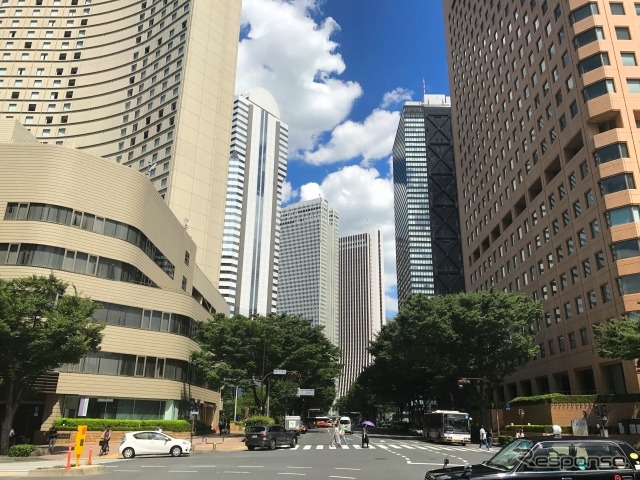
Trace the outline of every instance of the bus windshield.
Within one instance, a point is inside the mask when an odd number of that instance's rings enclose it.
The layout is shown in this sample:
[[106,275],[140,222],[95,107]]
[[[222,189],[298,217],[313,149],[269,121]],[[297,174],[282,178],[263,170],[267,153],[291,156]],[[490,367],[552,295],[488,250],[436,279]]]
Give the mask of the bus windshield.
[[460,413],[458,414],[450,413],[448,414],[444,414],[444,422],[443,429],[445,433],[466,433],[470,432],[469,425],[469,414]]

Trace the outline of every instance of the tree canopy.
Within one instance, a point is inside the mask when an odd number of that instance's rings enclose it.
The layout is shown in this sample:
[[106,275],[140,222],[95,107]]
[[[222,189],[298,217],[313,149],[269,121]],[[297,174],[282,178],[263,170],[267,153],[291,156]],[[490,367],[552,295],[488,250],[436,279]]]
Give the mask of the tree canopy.
[[2,392],[5,403],[5,413],[2,425],[0,451],[6,452],[8,447],[8,434],[16,411],[24,394],[39,376],[66,363],[76,363],[89,351],[99,349],[104,326],[91,321],[92,314],[98,305],[89,299],[78,295],[75,291],[71,294],[67,293],[68,284],[51,275],[47,276],[34,276],[8,280],[0,278],[0,375],[2,379]]
[[[261,381],[266,378],[265,385],[270,385],[270,413],[282,415],[295,412],[303,413],[304,409],[312,407],[327,411],[335,399],[335,380],[340,374],[340,350],[329,342],[320,326],[311,326],[309,322],[297,316],[275,315],[248,317],[241,316],[227,317],[218,314],[212,321],[201,325],[199,338],[200,350],[193,353],[193,361],[204,373],[213,389],[226,385],[240,385],[245,392],[252,391],[257,408],[265,412],[266,391],[261,387]],[[315,397],[297,397],[297,388],[315,389]],[[276,369],[288,371],[286,376],[268,374]]]
[[[369,348],[375,359],[373,366],[359,380],[359,389],[368,385],[368,391],[374,391],[379,403],[395,402],[399,406],[419,404],[435,398],[441,406],[458,407],[460,402],[457,381],[461,377],[485,379],[488,385],[496,387],[509,375],[533,358],[537,352],[531,327],[543,313],[540,304],[529,297],[505,292],[488,291],[430,297],[419,294],[411,295],[402,306],[395,320],[387,323]],[[372,375],[388,379],[386,385],[377,389],[370,380]]]
[[597,343],[600,356],[606,358],[618,358],[628,360],[633,360],[640,357],[640,319],[635,319],[617,318],[595,326],[594,329],[594,335]]

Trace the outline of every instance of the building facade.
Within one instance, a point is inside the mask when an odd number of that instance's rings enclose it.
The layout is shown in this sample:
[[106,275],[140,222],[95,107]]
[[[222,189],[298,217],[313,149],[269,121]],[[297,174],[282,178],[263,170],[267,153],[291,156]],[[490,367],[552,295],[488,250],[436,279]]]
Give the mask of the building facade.
[[339,328],[339,344],[342,354],[343,371],[338,383],[338,397],[344,396],[362,371],[374,361],[368,350],[369,344],[381,330],[385,316],[384,265],[382,247],[382,232],[378,230],[339,238],[340,301]]
[[198,247],[198,263],[214,284],[218,282],[231,122],[240,20],[241,0],[44,0],[40,2],[3,2],[0,6],[2,62],[0,66],[0,118],[17,118],[39,141],[87,150],[144,173],[180,221],[188,225],[190,234]]
[[220,292],[229,304],[231,313],[247,316],[275,314],[277,301],[280,223],[280,207],[287,166],[288,144],[288,128],[280,119],[279,108],[273,96],[261,87],[236,97],[234,105],[231,144],[219,286]]
[[532,326],[539,349],[537,357],[507,380],[499,395],[505,398],[551,392],[572,393],[639,393],[638,375],[635,361],[599,358],[592,327],[613,317],[638,316],[640,296],[640,209],[635,181],[640,172],[637,149],[640,102],[637,58],[640,53],[637,42],[630,40],[640,25],[636,4],[629,1],[614,2],[573,0],[479,2],[460,0],[444,0],[444,6],[453,108],[454,140],[458,173],[466,288],[471,292],[493,288],[528,294],[544,303],[544,316]]
[[443,95],[424,95],[423,102],[406,102],[403,108],[393,148],[394,213],[395,217],[397,284],[399,306],[410,294],[417,293],[429,295],[456,293],[464,290],[464,281],[461,251],[456,179],[451,121],[450,98]]
[[323,197],[286,206],[282,210],[280,234],[280,253],[277,313],[299,315],[314,325],[322,326],[327,337],[334,345],[339,346],[339,215]]
[[106,324],[100,351],[90,353],[77,364],[64,366],[46,375],[46,386],[21,406],[16,423],[28,415],[31,429],[25,435],[32,439],[32,430],[46,429],[55,418],[85,416],[95,418],[177,419],[189,417],[189,398],[199,400],[200,418],[212,424],[221,404],[220,393],[208,390],[190,369],[190,353],[198,348],[196,341],[197,323],[209,320],[214,312],[228,314],[228,305],[196,263],[197,249],[194,241],[148,180],[133,170],[84,151],[40,143],[23,127],[13,120],[0,120],[0,278],[5,279],[52,273],[101,305],[94,315],[94,321]]

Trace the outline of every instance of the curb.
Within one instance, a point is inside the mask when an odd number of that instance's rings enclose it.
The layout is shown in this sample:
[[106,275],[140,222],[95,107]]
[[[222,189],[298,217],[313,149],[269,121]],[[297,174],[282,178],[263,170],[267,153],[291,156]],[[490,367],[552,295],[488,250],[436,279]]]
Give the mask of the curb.
[[85,466],[73,467],[68,471],[64,467],[42,468],[35,469],[28,472],[28,477],[57,477],[80,476],[103,474],[106,472],[106,468],[102,465],[93,465],[89,466]]

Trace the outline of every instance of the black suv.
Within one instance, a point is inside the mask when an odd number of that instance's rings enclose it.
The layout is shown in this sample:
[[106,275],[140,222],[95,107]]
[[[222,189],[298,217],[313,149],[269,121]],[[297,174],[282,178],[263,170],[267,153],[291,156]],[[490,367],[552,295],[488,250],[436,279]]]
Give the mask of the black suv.
[[283,426],[277,425],[256,425],[248,428],[245,434],[244,444],[249,450],[253,450],[257,447],[263,447],[272,450],[279,446],[284,446],[295,447],[297,443],[297,433],[288,431]]
[[449,468],[447,459],[444,468],[427,472],[424,480],[462,480],[482,477],[482,480],[494,480],[501,479],[526,480],[564,479],[571,480],[640,480],[640,454],[628,444],[622,441],[605,438],[571,437],[557,438],[544,437],[540,438],[520,438],[507,445],[489,460],[477,465],[471,465]]

